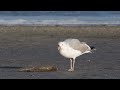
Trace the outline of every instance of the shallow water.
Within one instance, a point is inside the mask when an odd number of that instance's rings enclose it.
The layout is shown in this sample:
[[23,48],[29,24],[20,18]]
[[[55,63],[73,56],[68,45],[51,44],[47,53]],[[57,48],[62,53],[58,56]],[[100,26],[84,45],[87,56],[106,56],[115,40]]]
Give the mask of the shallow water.
[[[81,56],[76,59],[75,67],[75,71],[73,72],[68,72],[70,61],[62,56],[61,56],[57,50],[57,42],[58,44],[59,40],[63,40],[66,38],[60,37],[62,38],[46,37],[39,40],[36,39],[36,42],[32,42],[32,41],[24,43],[22,42],[18,44],[15,45],[15,42],[7,42],[7,45],[3,45],[6,43],[1,41],[0,44],[1,44],[0,51],[0,79],[47,79],[45,78],[50,79],[119,79],[120,77],[120,56],[119,58],[120,52],[120,47],[119,49],[120,43],[120,39],[99,38],[78,38],[79,40],[87,42],[90,46],[91,45],[95,46],[97,50],[95,51],[91,54],[86,54]],[[53,65],[58,67],[58,71],[54,72],[19,72],[19,69],[22,67],[39,66],[42,65]]]

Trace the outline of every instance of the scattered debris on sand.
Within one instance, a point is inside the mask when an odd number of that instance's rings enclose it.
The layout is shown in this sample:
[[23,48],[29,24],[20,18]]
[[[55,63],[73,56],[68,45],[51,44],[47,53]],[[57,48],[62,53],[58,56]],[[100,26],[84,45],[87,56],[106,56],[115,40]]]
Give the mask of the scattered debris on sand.
[[59,69],[57,67],[53,66],[38,66],[36,67],[31,67],[23,68],[19,69],[19,71],[24,72],[48,72],[57,71]]

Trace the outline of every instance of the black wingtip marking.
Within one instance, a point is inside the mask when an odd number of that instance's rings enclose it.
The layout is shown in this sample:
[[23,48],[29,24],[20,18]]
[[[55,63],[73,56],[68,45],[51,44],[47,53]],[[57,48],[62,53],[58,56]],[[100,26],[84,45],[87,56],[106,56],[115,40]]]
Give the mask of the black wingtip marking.
[[96,48],[94,46],[90,46],[91,50],[94,50]]

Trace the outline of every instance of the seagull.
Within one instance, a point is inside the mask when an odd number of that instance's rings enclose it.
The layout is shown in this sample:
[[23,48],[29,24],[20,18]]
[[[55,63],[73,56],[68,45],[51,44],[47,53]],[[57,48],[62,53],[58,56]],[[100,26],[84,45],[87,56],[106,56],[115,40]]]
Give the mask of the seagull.
[[86,53],[92,53],[93,50],[96,50],[94,46],[90,46],[84,42],[80,42],[78,39],[74,39],[70,38],[68,39],[67,39],[63,41],[58,42],[58,50],[62,56],[63,56],[70,59],[70,69],[67,70],[70,71],[74,71],[75,60],[76,58],[77,57]]

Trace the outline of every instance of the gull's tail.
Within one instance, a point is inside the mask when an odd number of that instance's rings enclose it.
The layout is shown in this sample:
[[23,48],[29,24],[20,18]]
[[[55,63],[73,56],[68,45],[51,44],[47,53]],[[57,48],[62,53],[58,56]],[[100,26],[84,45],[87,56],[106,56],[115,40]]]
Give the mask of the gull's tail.
[[92,52],[93,51],[97,49],[93,46],[90,46]]

